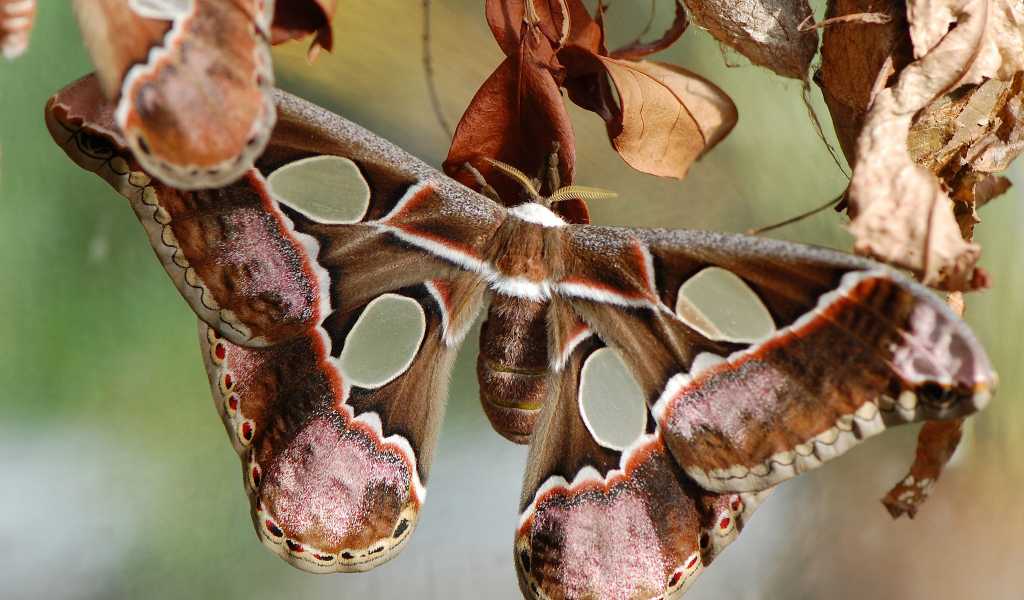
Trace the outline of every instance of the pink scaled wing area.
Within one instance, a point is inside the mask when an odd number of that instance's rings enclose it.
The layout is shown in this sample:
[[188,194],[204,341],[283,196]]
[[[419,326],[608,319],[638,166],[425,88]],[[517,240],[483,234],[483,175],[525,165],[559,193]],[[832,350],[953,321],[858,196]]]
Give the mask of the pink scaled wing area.
[[253,522],[265,547],[296,567],[312,572],[365,571],[395,556],[410,540],[426,493],[417,471],[417,458],[408,441],[398,436],[385,436],[379,419],[357,416],[345,402],[348,392],[341,375],[328,356],[329,339],[319,327],[288,341],[269,348],[246,348],[232,344],[200,322],[200,342],[215,401],[233,445],[243,460],[243,476],[251,501]]

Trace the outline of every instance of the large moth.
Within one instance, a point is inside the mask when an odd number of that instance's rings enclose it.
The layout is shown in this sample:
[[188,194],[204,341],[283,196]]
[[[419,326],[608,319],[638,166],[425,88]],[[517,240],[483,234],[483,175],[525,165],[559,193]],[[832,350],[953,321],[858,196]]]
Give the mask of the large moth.
[[496,431],[513,441],[531,444],[513,550],[522,591],[529,598],[673,598],[679,596],[737,534],[772,486],[828,461],[891,425],[960,418],[986,406],[998,381],[985,353],[968,327],[933,294],[888,268],[854,256],[791,243],[712,232],[632,229],[567,224],[539,199],[506,209],[437,172],[394,146],[338,116],[281,91],[272,94],[279,119],[266,150],[241,180],[225,188],[183,192],[144,173],[114,121],[114,112],[91,75],[56,93],[46,108],[48,130],[70,157],[128,198],[170,278],[199,317],[199,338],[214,400],[241,461],[255,527],[265,546],[291,564],[312,572],[363,571],[393,558],[411,538],[422,504],[456,350],[483,308],[478,365],[482,404]]

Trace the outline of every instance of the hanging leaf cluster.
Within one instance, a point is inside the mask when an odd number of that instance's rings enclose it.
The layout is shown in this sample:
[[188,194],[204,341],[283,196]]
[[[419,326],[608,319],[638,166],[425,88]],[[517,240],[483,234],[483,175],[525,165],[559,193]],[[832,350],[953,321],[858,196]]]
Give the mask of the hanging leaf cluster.
[[[665,177],[683,178],[691,164],[723,138],[736,122],[736,107],[722,91],[702,77],[674,65],[637,59],[668,47],[682,35],[688,24],[685,7],[677,1],[674,21],[666,33],[654,42],[634,42],[614,51],[607,50],[602,6],[594,19],[579,0],[488,0],[486,6],[487,21],[506,58],[478,90],[459,124],[444,168],[446,173],[470,186],[480,187],[473,173],[463,167],[467,162],[477,169],[505,202],[519,203],[519,189],[516,183],[493,174],[493,167],[486,159],[494,159],[514,166],[529,174],[547,169],[547,157],[556,143],[561,182],[572,183],[576,163],[574,135],[561,88],[572,102],[604,119],[611,142],[622,158],[638,171]],[[563,202],[556,208],[572,221],[587,222],[587,212],[581,201]]]
[[[732,129],[738,117],[734,103],[714,84],[680,67],[642,57],[667,48],[683,34],[690,20],[709,32],[727,53],[738,52],[754,64],[810,86],[812,63],[820,57],[813,79],[824,95],[843,154],[854,170],[840,209],[847,210],[856,251],[911,271],[925,284],[948,290],[970,290],[992,285],[986,272],[972,269],[982,250],[972,239],[978,208],[1008,189],[1009,181],[992,174],[1004,170],[1024,149],[1024,93],[1022,89],[1024,6],[1014,0],[829,0],[824,21],[815,25],[812,8],[806,0],[694,0],[676,1],[674,21],[662,37],[650,43],[638,41],[611,52],[605,45],[604,5],[591,17],[580,0],[486,0],[487,21],[506,58],[480,88],[458,126],[444,167],[447,174],[479,190],[479,177],[463,165],[472,165],[508,205],[521,202],[517,183],[493,174],[488,157],[541,176],[555,147],[561,182],[572,183],[576,159],[573,132],[563,96],[604,119],[612,146],[631,167],[648,174],[679,179]],[[571,221],[586,222],[586,207],[580,202],[556,207]],[[819,55],[818,30],[824,31]]]
[[869,12],[886,16],[886,23],[837,25],[825,31],[821,53],[822,64],[815,77],[829,108],[843,152],[854,168],[846,205],[857,251],[914,272],[923,283],[948,290],[969,290],[992,285],[986,273],[971,270],[982,249],[972,241],[974,227],[980,220],[975,210],[1010,187],[1008,180],[991,175],[1006,168],[1024,149],[1024,93],[1021,88],[1024,59],[1024,6],[1010,0],[885,0],[831,0],[826,17],[835,19]]

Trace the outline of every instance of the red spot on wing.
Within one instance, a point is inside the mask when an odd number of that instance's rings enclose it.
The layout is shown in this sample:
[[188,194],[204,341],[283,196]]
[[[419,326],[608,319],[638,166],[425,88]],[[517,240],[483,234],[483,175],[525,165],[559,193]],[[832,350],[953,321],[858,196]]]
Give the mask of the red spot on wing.
[[451,289],[447,282],[443,280],[436,279],[431,281],[431,283],[437,291],[438,300],[444,305],[442,307],[447,313],[452,314],[451,297]]
[[381,221],[386,224],[396,225],[399,222],[410,218],[414,219],[423,210],[422,205],[433,197],[436,193],[433,187],[429,185],[425,185],[420,189],[410,198],[402,202],[400,207]]
[[580,277],[569,277],[558,282],[562,284],[579,285],[594,289],[595,291],[620,296],[629,301],[644,300],[650,300],[650,294],[611,285],[607,283]]
[[[460,245],[446,235],[439,235],[425,229],[420,225],[432,225],[436,227],[441,217],[437,212],[443,208],[430,202],[437,199],[437,191],[431,186],[425,186],[418,191],[409,199],[401,203],[401,207],[380,222],[429,243],[438,245],[455,253],[462,254],[476,260],[482,259],[478,250],[470,246]],[[423,216],[429,214],[432,218],[424,221]]]
[[647,260],[649,255],[644,246],[640,241],[633,239],[630,243],[633,256],[637,263],[637,269],[643,280],[645,289],[650,292],[655,292],[654,274],[649,268]]
[[236,395],[231,395],[228,400],[228,406],[232,412],[236,412],[238,408],[238,401]]
[[250,441],[253,436],[253,430],[252,426],[250,422],[247,421],[242,424],[242,433],[245,440]]
[[583,322],[579,322],[568,339],[573,340],[589,332],[589,326]]
[[460,245],[447,238],[427,233],[410,226],[406,226],[396,225],[395,227],[409,234],[427,241],[441,246],[455,253],[463,254],[474,260],[483,260],[480,254],[475,248]]
[[728,528],[731,523],[731,518],[727,517],[723,517],[725,518],[722,518],[719,524],[720,529],[724,530]]
[[226,357],[227,351],[225,345],[221,343],[218,343],[215,348],[215,355],[219,360],[223,361]]

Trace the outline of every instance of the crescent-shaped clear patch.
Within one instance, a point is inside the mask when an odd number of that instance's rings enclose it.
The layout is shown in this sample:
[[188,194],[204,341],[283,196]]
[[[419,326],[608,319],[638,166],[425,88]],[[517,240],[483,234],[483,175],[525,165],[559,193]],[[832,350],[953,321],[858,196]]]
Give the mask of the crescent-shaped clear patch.
[[338,361],[344,378],[354,386],[371,389],[385,385],[406,371],[413,362],[426,331],[425,313],[418,301],[408,297],[391,293],[381,295],[368,304],[348,334]]
[[588,357],[581,370],[578,397],[580,412],[585,424],[596,441],[603,446],[615,450],[622,450],[628,447],[644,433],[647,420],[647,405],[642,391],[616,352],[606,347],[597,350]]
[[324,155],[302,159],[283,166],[271,173],[267,179],[270,190],[280,201],[318,223],[329,224],[349,224],[358,222],[366,215],[370,200],[370,188],[355,163],[349,159],[331,155]]
[[189,0],[128,0],[128,5],[131,10],[140,16],[147,18],[159,20],[171,20],[188,13],[192,11],[192,2]]
[[773,318],[759,297],[740,277],[725,269],[712,266],[704,269],[680,285],[675,310],[676,314],[688,325],[712,340],[739,343],[757,343],[765,340],[777,330]]

